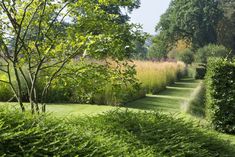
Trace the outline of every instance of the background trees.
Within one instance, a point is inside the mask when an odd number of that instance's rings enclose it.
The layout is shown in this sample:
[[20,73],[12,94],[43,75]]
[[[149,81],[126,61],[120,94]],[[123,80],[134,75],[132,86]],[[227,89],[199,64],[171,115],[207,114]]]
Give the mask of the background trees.
[[[235,23],[235,2],[232,0],[220,0],[216,1],[202,0],[172,0],[169,7],[165,13],[161,17],[160,22],[156,25],[156,30],[158,34],[154,38],[152,46],[149,49],[148,53],[150,57],[161,58],[174,55],[178,50],[179,43],[182,41],[186,44],[186,48],[191,48],[195,52],[199,49],[210,44],[214,44],[223,45],[226,49],[222,55],[218,55],[221,57],[230,56],[228,53],[234,54],[235,44],[235,37],[234,33]],[[200,53],[202,62],[202,56],[207,61],[206,53],[204,54]],[[198,57],[199,53],[196,54],[197,61],[199,61]],[[200,49],[199,52],[203,52]]]
[[164,39],[168,44],[168,46],[172,46],[179,40],[184,40],[188,42],[193,44],[191,45],[195,48],[201,47],[209,43],[216,43],[217,39],[216,31],[216,27],[219,21],[222,17],[222,12],[219,8],[218,1],[202,0],[173,0],[170,5],[165,14],[162,15],[160,21],[156,27],[156,30],[160,32],[164,38]]
[[232,50],[233,54],[235,54],[235,1],[231,0],[219,0],[220,8],[223,10],[224,14],[223,18],[219,23],[217,30],[218,38],[218,43],[223,45],[229,49]]

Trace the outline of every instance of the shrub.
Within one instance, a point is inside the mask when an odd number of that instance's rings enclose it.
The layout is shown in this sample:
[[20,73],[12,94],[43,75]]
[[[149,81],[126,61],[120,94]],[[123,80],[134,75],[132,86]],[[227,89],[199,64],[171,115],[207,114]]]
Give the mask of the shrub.
[[200,65],[197,66],[199,67],[196,67],[195,79],[204,79],[204,78],[206,74],[206,66],[204,64],[200,64]]
[[[0,100],[3,101],[7,101],[13,97],[13,94],[11,90],[9,85],[5,83],[1,82],[0,83]],[[0,80],[7,81],[7,77],[4,75],[0,75]]]
[[194,56],[193,52],[189,49],[186,49],[184,50],[178,54],[178,58],[179,60],[184,62],[186,64],[192,64],[192,63],[194,60]]
[[227,50],[224,46],[220,45],[208,44],[210,45],[207,45],[202,48],[198,49],[195,56],[195,60],[199,63],[207,63],[207,59],[210,57],[224,57],[222,58],[228,57],[230,56],[229,51],[230,50]]
[[207,93],[206,91],[207,107],[207,115],[211,122],[217,131],[218,130],[224,132],[231,133],[235,134],[235,63],[230,62],[222,59],[216,59],[214,58],[209,60],[208,69],[206,76],[206,87]]

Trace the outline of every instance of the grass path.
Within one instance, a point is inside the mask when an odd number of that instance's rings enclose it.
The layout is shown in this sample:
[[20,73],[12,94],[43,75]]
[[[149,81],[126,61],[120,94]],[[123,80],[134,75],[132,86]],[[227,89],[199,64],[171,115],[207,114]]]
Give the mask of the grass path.
[[182,105],[185,101],[189,100],[190,97],[199,84],[200,82],[199,80],[195,80],[191,78],[186,78],[176,82],[171,86],[167,86],[166,90],[160,92],[156,95],[147,95],[146,97],[127,104],[127,108],[132,108],[146,110],[156,110],[166,112],[181,112]]

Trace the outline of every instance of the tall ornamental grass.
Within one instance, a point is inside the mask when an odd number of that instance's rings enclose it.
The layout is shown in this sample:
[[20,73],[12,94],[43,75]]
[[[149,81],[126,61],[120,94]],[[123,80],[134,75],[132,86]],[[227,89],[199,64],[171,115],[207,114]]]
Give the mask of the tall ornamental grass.
[[185,75],[185,64],[181,62],[165,62],[143,61],[133,61],[133,63],[129,63],[130,65],[132,64],[135,66],[136,74],[136,78],[140,85],[139,88],[134,88],[133,83],[129,84],[124,83],[120,81],[118,86],[113,86],[113,84],[111,83],[107,83],[103,91],[97,95],[95,95],[93,100],[96,104],[121,105],[125,104],[129,102],[143,97],[147,94],[155,94],[160,91],[165,89],[167,85],[171,84],[172,83],[181,77]]
[[166,88],[166,86],[172,83],[184,75],[185,71],[185,64],[181,62],[162,62],[142,61],[134,61],[134,63],[136,66],[137,73],[137,77],[142,85],[142,88],[149,94],[154,94]]
[[[121,105],[126,103],[143,97],[147,94],[155,94],[184,75],[185,65],[181,62],[164,62],[142,61],[138,61],[128,62],[128,64],[118,65],[111,61],[109,66],[103,66],[104,63],[100,62],[96,63],[94,61],[90,62],[87,61],[83,63],[74,62],[67,66],[63,75],[59,78],[54,80],[45,101],[48,103],[83,103],[109,105]],[[0,101],[6,101],[13,97],[11,90],[7,84],[0,83]],[[45,77],[41,77],[38,81],[37,88],[40,92],[45,82]],[[23,86],[24,92],[22,93],[27,93],[27,89],[25,85]],[[27,102],[27,96],[22,99]],[[0,78],[5,77],[3,74],[0,74]]]

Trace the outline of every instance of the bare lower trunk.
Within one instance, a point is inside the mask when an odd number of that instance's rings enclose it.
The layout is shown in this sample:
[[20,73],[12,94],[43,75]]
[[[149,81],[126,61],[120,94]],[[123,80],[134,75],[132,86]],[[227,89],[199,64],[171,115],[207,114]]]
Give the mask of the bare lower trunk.
[[36,110],[37,113],[40,114],[40,111],[38,103],[37,91],[35,87],[34,88],[34,97]]
[[18,102],[21,108],[22,112],[25,112],[25,108],[23,104],[21,97],[19,101],[18,99]]
[[42,105],[42,112],[45,113],[46,111],[46,104],[44,102]]
[[29,102],[30,101],[31,110],[31,113],[34,114],[35,112],[33,100],[30,98]]
[[21,82],[18,71],[16,65],[14,65],[14,70],[16,78],[16,80],[18,88],[18,93],[17,98],[18,96],[17,100],[18,98],[18,102],[20,106],[22,111],[24,112],[25,110],[25,108],[22,101],[22,96],[23,98],[22,93],[22,89]]

